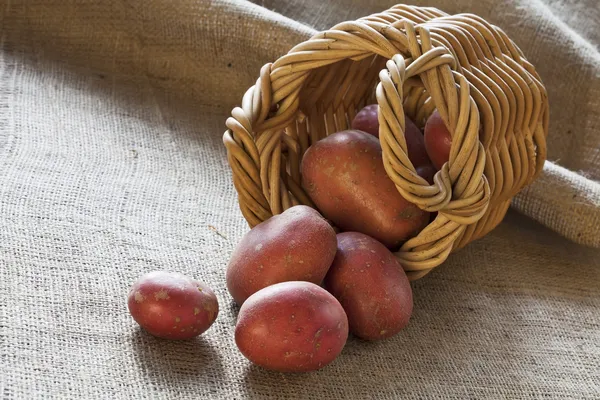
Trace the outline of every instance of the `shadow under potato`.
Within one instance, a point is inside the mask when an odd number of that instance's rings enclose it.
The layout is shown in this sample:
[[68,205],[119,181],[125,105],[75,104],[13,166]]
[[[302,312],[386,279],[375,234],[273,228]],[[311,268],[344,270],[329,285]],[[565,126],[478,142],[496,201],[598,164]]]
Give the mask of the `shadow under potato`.
[[137,327],[130,338],[134,352],[133,356],[142,373],[153,378],[152,380],[164,381],[165,384],[171,385],[173,381],[193,380],[206,373],[221,374],[223,370],[222,362],[219,353],[208,340],[201,336],[186,340],[167,340],[154,337],[139,327]]
[[241,306],[238,305],[234,300],[230,300],[228,304],[231,315],[233,315],[234,319],[234,321],[238,321],[237,320]]

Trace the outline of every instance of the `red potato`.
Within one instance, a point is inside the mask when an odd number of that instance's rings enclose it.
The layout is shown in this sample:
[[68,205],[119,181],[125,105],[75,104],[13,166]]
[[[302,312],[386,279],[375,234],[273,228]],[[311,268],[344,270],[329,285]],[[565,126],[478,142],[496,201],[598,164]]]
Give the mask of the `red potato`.
[[436,109],[428,119],[424,131],[424,135],[425,147],[431,161],[437,170],[440,170],[449,159],[450,151],[452,140],[450,133],[446,127],[439,113]]
[[409,117],[405,117],[405,139],[406,139],[408,155],[410,160],[415,167],[430,164],[429,157],[425,148],[423,133],[421,131]]
[[361,233],[353,232],[338,233],[338,249],[334,262],[325,279],[325,288],[333,294],[341,303],[348,316],[350,331],[358,337],[368,340],[377,340],[387,338],[396,334],[408,324],[412,312],[413,304],[412,293],[409,281],[404,271],[392,253],[384,246],[372,238]]
[[404,241],[416,235],[427,223],[430,215],[402,197],[386,172],[383,164],[381,144],[374,137],[358,131],[341,131],[319,141],[310,147],[305,154],[302,163],[302,185],[323,215],[344,231],[356,231],[364,233],[375,238],[391,248],[397,247]]
[[425,179],[429,184],[433,184],[434,180],[433,181],[434,176],[437,171],[435,167],[431,164],[427,164],[415,168],[418,175]]
[[160,271],[155,271],[142,276],[131,287],[128,298],[128,307],[131,315],[138,324],[152,335],[167,339],[188,339],[199,335],[206,331],[216,320],[219,310],[218,301],[213,291],[205,284],[179,273]]
[[329,293],[319,286],[309,282],[297,281],[279,283],[260,290],[248,298],[240,309],[235,330],[235,341],[241,353],[253,363],[267,369],[284,372],[305,372],[319,369],[329,364],[341,353],[348,336],[348,322],[347,317],[340,303]]
[[[415,167],[428,164],[430,163],[429,157],[425,148],[423,133],[407,115],[405,115],[405,138],[407,145],[407,150],[409,158]],[[351,125],[352,129],[360,130],[379,138],[378,105],[374,104],[364,107],[356,116]]]
[[256,226],[245,235],[233,251],[226,273],[227,288],[234,299],[240,306],[251,295],[261,289],[273,284],[286,281],[307,281],[317,284],[321,283],[335,255],[336,247],[336,233],[326,220],[315,210],[306,206],[300,205],[290,208],[281,214],[273,217]]
[[372,104],[366,106],[357,113],[351,124],[351,129],[359,130],[367,133],[375,137],[379,138],[378,106],[377,104]]

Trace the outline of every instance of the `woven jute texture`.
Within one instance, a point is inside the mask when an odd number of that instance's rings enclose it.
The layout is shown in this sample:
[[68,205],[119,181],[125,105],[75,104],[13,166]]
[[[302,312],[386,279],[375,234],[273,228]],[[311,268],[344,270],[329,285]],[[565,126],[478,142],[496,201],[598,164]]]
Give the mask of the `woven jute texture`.
[[[251,366],[236,349],[232,336],[237,312],[224,286],[224,270],[231,251],[248,227],[240,212],[222,140],[224,121],[245,90],[254,83],[262,65],[277,58],[319,30],[391,7],[392,1],[299,1],[105,0],[12,0],[0,2],[0,389],[0,399],[64,398],[81,399],[355,399],[466,399],[598,399],[600,391],[600,183],[600,54],[600,12],[595,1],[433,1],[413,3],[438,7],[449,13],[472,12],[503,28],[535,66],[547,88],[550,101],[549,160],[539,178],[513,201],[514,207],[499,227],[454,255],[422,279],[413,283],[415,309],[410,325],[395,338],[371,344],[351,338],[339,359],[318,373],[298,375],[270,373]],[[156,339],[137,329],[126,308],[127,289],[141,273],[158,269],[178,271],[208,282],[218,297],[222,308],[216,324],[198,340],[172,343]]]

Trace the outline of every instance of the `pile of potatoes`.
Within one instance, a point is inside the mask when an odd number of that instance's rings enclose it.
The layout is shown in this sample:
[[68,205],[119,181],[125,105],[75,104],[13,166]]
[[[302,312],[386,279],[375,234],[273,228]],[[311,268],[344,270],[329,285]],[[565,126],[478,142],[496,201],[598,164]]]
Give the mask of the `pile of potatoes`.
[[[312,145],[304,155],[301,167],[302,185],[319,211],[306,206],[296,206],[258,225],[245,235],[234,250],[226,274],[227,287],[232,297],[241,306],[235,332],[235,340],[240,351],[252,362],[265,368],[280,371],[308,371],[318,369],[330,363],[340,354],[350,333],[365,340],[381,340],[395,335],[408,324],[413,308],[411,287],[405,272],[392,253],[405,241],[417,235],[430,221],[430,215],[402,197],[384,169],[376,104],[360,110],[352,124],[352,129],[335,133]],[[449,158],[451,137],[438,113],[434,112],[425,125],[425,135],[407,116],[405,133],[408,155],[420,176],[431,183],[434,175]],[[330,223],[342,232],[336,235]]]
[[[386,173],[383,163],[376,104],[360,110],[352,124],[352,129],[335,133],[313,144],[301,160],[302,185],[319,211],[303,205],[294,206],[254,227],[241,240],[233,251],[226,273],[227,289],[240,308],[235,330],[235,341],[242,354],[252,362],[267,369],[286,372],[312,371],[330,364],[342,351],[350,333],[364,340],[381,340],[395,335],[408,324],[413,308],[412,292],[406,273],[391,252],[416,235],[430,222],[431,216],[402,197]],[[213,325],[218,313],[218,302],[212,290],[202,283],[175,273],[155,272],[141,277],[130,290],[128,306],[133,318],[151,334],[168,339],[185,339],[199,335]],[[405,133],[408,155],[418,174],[431,184],[435,173],[448,161],[452,138],[436,110],[426,122],[424,133],[407,117]],[[342,232],[337,234],[332,225]]]

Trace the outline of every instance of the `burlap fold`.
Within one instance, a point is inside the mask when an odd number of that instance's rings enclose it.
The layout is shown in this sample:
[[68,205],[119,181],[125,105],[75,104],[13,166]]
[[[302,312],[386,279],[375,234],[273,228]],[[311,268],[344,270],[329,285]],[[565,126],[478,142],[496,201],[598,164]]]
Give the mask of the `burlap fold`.
[[[314,374],[288,375],[270,373],[250,366],[237,350],[232,337],[236,314],[224,284],[224,269],[233,247],[247,228],[238,208],[221,138],[228,113],[258,76],[259,68],[320,29],[384,9],[395,3],[386,1],[295,1],[109,0],[11,0],[0,3],[0,366],[0,397],[8,399],[53,398],[198,398],[331,399],[598,398],[600,391],[600,227],[600,53],[600,11],[596,1],[434,1],[413,3],[436,6],[450,12],[473,12],[504,28],[536,66],[548,89],[551,105],[549,160],[541,177],[514,200],[514,209],[502,225],[485,238],[468,246],[414,285],[415,312],[407,330],[385,342],[367,343],[352,338],[336,363]],[[176,270],[206,281],[217,293],[222,309],[216,324],[199,340],[177,343],[159,341],[138,330],[126,310],[127,287],[143,272],[157,269]]]

